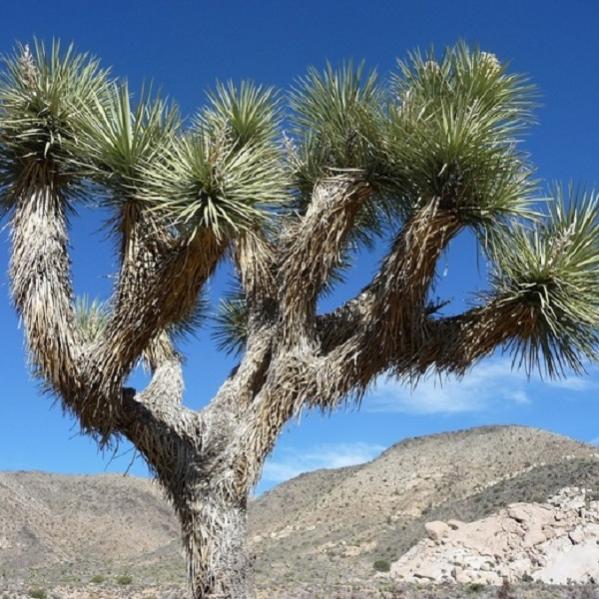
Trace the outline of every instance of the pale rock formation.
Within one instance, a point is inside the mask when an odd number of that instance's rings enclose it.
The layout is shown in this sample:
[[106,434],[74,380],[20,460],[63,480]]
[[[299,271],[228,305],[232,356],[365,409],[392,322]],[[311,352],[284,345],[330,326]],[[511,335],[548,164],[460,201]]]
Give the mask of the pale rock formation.
[[419,542],[392,565],[388,576],[406,581],[476,583],[499,585],[505,579],[514,582],[530,577],[547,583],[564,584],[570,581],[584,583],[599,580],[599,501],[593,499],[590,491],[568,486],[543,504],[535,503],[515,503],[488,517],[469,523],[452,520],[446,523],[438,521],[426,523],[427,538]]

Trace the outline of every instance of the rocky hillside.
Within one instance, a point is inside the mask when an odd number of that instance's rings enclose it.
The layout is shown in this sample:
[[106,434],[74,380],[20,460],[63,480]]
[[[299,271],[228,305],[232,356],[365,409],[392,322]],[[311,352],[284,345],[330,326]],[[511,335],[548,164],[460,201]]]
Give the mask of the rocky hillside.
[[169,569],[178,575],[183,563],[179,554],[178,525],[158,486],[146,480],[115,475],[81,476],[68,476],[35,472],[0,473],[0,574],[7,578],[28,576],[38,571],[51,580],[108,573],[122,574],[132,569],[141,573],[157,568],[167,576]]
[[[426,522],[458,520],[466,523],[483,519],[518,501],[544,503],[565,487],[583,487],[595,492],[599,489],[599,463],[597,448],[537,429],[511,427],[489,427],[406,440],[392,447],[368,464],[335,470],[324,470],[302,475],[263,495],[251,504],[251,546],[256,555],[257,585],[272,596],[292,597],[299,588],[308,597],[318,596],[309,589],[358,588],[383,588],[394,582],[375,571],[389,567],[427,535]],[[3,473],[0,482],[0,588],[21,580],[24,586],[84,584],[96,579],[97,584],[158,585],[178,585],[184,581],[184,567],[179,548],[177,525],[158,488],[148,481],[118,476],[73,477],[35,473]]]
[[258,500],[253,507],[252,543],[258,554],[257,566],[261,581],[268,577],[270,585],[287,585],[291,579],[301,583],[312,580],[327,580],[330,584],[348,582],[358,584],[373,577],[373,562],[392,563],[426,535],[425,524],[430,521],[455,519],[468,522],[490,515],[509,504],[517,502],[543,502],[565,487],[577,485],[599,490],[599,462],[597,448],[540,430],[512,426],[508,427],[487,427],[406,440],[387,450],[372,462],[355,467],[307,474],[281,485]]

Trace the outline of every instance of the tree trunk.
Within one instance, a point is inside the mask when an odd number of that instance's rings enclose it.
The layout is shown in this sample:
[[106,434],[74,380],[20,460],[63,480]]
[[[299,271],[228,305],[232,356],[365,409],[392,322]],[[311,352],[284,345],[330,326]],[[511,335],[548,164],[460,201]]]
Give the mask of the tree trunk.
[[241,450],[238,441],[239,420],[221,404],[215,409],[205,409],[199,412],[188,410],[179,404],[182,393],[181,371],[179,361],[164,362],[154,373],[151,384],[137,397],[125,397],[123,417],[118,426],[143,455],[166,493],[179,519],[184,547],[187,554],[189,579],[192,599],[249,599],[254,597],[252,569],[246,550],[247,508],[250,484],[240,475],[243,471],[245,451]]
[[200,444],[170,437],[172,452],[167,459],[154,459],[152,464],[177,514],[181,527],[183,544],[187,555],[189,580],[193,599],[249,599],[254,598],[252,568],[246,549],[248,489],[237,484],[236,471],[230,437],[220,427],[213,431],[220,442],[207,444],[212,450],[218,444],[218,451],[203,454]]
[[187,554],[192,597],[196,599],[249,599],[254,596],[252,586],[251,565],[246,549],[247,514],[246,507],[246,500],[235,502],[223,496],[222,489],[209,483],[204,485],[199,494],[194,492],[190,493],[183,502],[177,501],[176,510],[182,529],[182,534]]

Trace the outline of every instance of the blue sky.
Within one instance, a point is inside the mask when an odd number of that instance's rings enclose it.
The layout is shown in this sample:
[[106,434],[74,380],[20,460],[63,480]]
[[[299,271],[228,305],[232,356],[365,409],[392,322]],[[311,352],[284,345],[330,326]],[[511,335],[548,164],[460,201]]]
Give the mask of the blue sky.
[[[362,59],[385,75],[392,70],[396,59],[416,47],[442,47],[463,38],[495,54],[515,71],[527,73],[540,89],[542,104],[538,111],[539,122],[525,143],[545,181],[572,181],[592,185],[599,181],[599,128],[599,4],[593,1],[505,0],[498,2],[465,1],[287,0],[238,1],[130,0],[55,0],[51,1],[3,2],[0,24],[0,52],[9,52],[15,40],[58,37],[96,55],[118,75],[128,77],[133,90],[149,79],[178,101],[184,114],[192,114],[204,100],[204,93],[218,79],[251,79],[285,89],[311,65],[322,66],[326,60]],[[396,381],[382,380],[365,399],[359,412],[352,406],[328,416],[305,414],[285,431],[265,469],[261,490],[309,468],[345,465],[370,458],[404,437],[491,423],[518,423],[545,428],[588,441],[599,438],[599,371],[592,369],[587,377],[556,382],[527,381],[524,375],[510,371],[509,359],[496,356],[478,366],[462,382],[426,380],[414,390]],[[18,323],[10,308],[6,270],[8,259],[8,236],[5,228],[0,234],[0,328],[3,332],[0,365],[3,392],[0,401],[0,469],[35,469],[65,472],[124,472],[133,454],[123,445],[118,458],[99,454],[92,442],[79,436],[76,427],[48,397],[43,397],[27,371]],[[111,292],[112,245],[100,227],[106,212],[86,208],[73,223],[72,240],[76,292],[105,297]],[[452,299],[451,310],[465,309],[475,292],[484,286],[484,265],[478,260],[473,240],[465,235],[456,240],[441,265],[439,296]],[[212,396],[235,361],[216,352],[207,328],[186,345],[187,404],[198,408]],[[325,309],[357,291],[372,275],[382,248],[360,257],[347,285],[324,303]],[[215,301],[227,284],[227,269],[223,267],[210,285],[210,295]],[[130,471],[143,475],[146,469],[138,459]]]

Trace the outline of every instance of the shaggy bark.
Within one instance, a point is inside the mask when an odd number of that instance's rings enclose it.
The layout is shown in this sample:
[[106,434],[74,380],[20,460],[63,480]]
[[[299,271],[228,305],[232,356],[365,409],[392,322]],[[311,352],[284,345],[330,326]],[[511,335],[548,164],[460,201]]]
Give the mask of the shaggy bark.
[[184,493],[178,495],[174,505],[182,527],[182,534],[189,561],[189,577],[194,597],[227,598],[232,597],[244,599],[252,596],[251,573],[251,566],[246,547],[247,513],[247,497],[235,497],[228,494],[227,489],[222,489],[223,482],[234,478],[235,474],[233,470],[225,471],[222,467],[212,473],[211,478],[202,477],[187,480]]
[[[181,361],[169,342],[168,326],[189,312],[225,248],[206,232],[189,245],[173,243],[142,213],[128,213],[122,225],[122,264],[108,323],[97,340],[86,344],[75,327],[67,246],[66,208],[57,183],[41,169],[19,191],[12,223],[12,288],[14,303],[23,320],[29,352],[39,374],[62,399],[64,407],[77,416],[83,428],[105,440],[113,433],[128,438],[148,462],[171,500],[181,523],[193,597],[242,599],[252,597],[251,563],[245,547],[246,509],[249,494],[283,426],[302,409],[315,406],[328,411],[349,398],[359,396],[379,373],[392,369],[400,376],[417,376],[430,368],[459,373],[500,344],[533,331],[535,314],[528,306],[496,300],[457,317],[434,320],[426,303],[437,260],[461,225],[454,213],[433,200],[414,214],[398,235],[378,273],[364,291],[332,314],[317,316],[315,298],[339,261],[358,209],[369,197],[370,189],[351,173],[316,185],[312,205],[272,242],[250,237],[237,239],[233,254],[248,301],[248,337],[243,358],[211,402],[199,412],[184,407]],[[144,359],[153,371],[150,385],[140,392],[124,387],[125,378],[138,359]]]
[[187,557],[191,593],[194,598],[252,598],[251,566],[246,548],[247,490],[240,490],[237,484],[239,457],[232,452],[233,421],[220,411],[192,412],[178,406],[180,373],[179,363],[169,362],[158,368],[149,387],[137,397],[131,394],[126,400],[128,419],[119,423],[120,429],[138,449],[155,472],[158,479],[172,503],[180,523],[183,542]]

